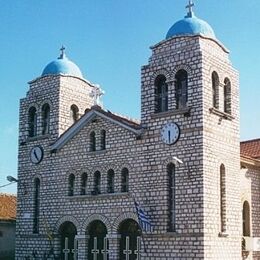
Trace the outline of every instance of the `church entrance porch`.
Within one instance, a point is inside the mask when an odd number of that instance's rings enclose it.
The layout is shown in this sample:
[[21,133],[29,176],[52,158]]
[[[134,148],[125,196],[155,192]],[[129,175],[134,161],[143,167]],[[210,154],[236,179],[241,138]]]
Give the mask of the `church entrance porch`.
[[61,236],[61,259],[64,260],[72,260],[77,259],[77,242],[75,239],[77,232],[75,225],[71,222],[66,222],[62,224],[59,230],[59,232]]
[[141,242],[140,238],[141,232],[138,224],[135,220],[131,219],[127,219],[120,224],[119,229],[119,233],[121,237],[120,240],[120,248],[119,250],[120,260],[133,260],[140,259],[140,252]]
[[88,260],[108,260],[109,258],[109,252],[108,247],[109,249],[108,239],[106,238],[107,234],[107,229],[103,222],[100,221],[100,220],[96,220],[89,224],[88,231],[89,238],[88,245]]

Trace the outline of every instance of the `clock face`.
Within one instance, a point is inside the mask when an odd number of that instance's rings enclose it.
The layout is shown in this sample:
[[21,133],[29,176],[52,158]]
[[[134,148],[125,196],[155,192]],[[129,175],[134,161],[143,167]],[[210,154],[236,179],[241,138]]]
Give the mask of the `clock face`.
[[43,158],[43,148],[40,146],[36,146],[32,148],[30,152],[30,158],[32,163],[37,164],[41,162]]
[[176,143],[178,140],[180,135],[180,131],[179,126],[175,123],[168,123],[162,127],[161,132],[161,137],[164,143],[169,144],[169,145],[172,144]]

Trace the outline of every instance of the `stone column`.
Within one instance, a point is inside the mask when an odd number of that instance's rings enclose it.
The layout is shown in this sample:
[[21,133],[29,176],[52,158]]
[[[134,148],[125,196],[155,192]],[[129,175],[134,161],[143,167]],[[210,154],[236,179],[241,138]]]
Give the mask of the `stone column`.
[[54,235],[53,242],[52,240],[53,245],[54,253],[55,256],[59,256],[61,252],[61,236],[59,235]]
[[86,260],[87,258],[88,246],[88,242],[89,236],[84,234],[80,235],[76,235],[76,237],[75,237],[78,241],[78,260]]
[[121,235],[120,235],[116,233],[111,233],[113,234],[108,234],[107,236],[109,243],[109,249],[110,253],[109,255],[109,259],[117,260],[121,260],[119,259],[119,255],[120,241]]
[[168,110],[172,110],[176,109],[177,105],[176,100],[176,91],[175,87],[176,81],[174,80],[170,80],[166,82],[168,86]]

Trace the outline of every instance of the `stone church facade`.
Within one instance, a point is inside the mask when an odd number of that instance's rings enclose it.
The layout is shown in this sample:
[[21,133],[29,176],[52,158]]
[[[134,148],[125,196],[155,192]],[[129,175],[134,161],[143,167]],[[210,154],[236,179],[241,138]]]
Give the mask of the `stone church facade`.
[[[16,259],[108,259],[112,260],[137,259],[232,259],[253,258],[252,253],[242,254],[242,214],[241,191],[246,189],[243,180],[246,170],[240,171],[239,115],[239,88],[238,73],[232,66],[227,49],[216,37],[211,27],[206,22],[194,16],[190,4],[187,16],[173,25],[168,32],[166,38],[151,48],[152,54],[147,65],[141,68],[141,121],[136,121],[105,110],[98,101],[103,92],[99,87],[84,79],[78,67],[66,57],[63,47],[60,57],[46,66],[41,76],[29,83],[29,90],[20,103],[20,115],[17,224],[16,241]],[[149,218],[153,227],[152,231],[140,230],[134,200],[138,202]],[[249,192],[243,191],[250,203],[259,196],[250,196],[252,188],[248,185]],[[256,211],[254,224],[258,229],[253,236],[260,236],[258,215]],[[259,181],[257,171],[251,174]]]

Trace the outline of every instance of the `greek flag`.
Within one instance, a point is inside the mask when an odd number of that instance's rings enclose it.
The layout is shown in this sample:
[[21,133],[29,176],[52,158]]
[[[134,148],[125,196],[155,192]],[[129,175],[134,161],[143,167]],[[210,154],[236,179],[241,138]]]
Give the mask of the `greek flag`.
[[134,200],[137,216],[138,216],[139,224],[142,230],[146,232],[152,232],[153,230],[152,224],[151,224],[150,220],[144,211],[140,208],[139,204],[135,201]]

